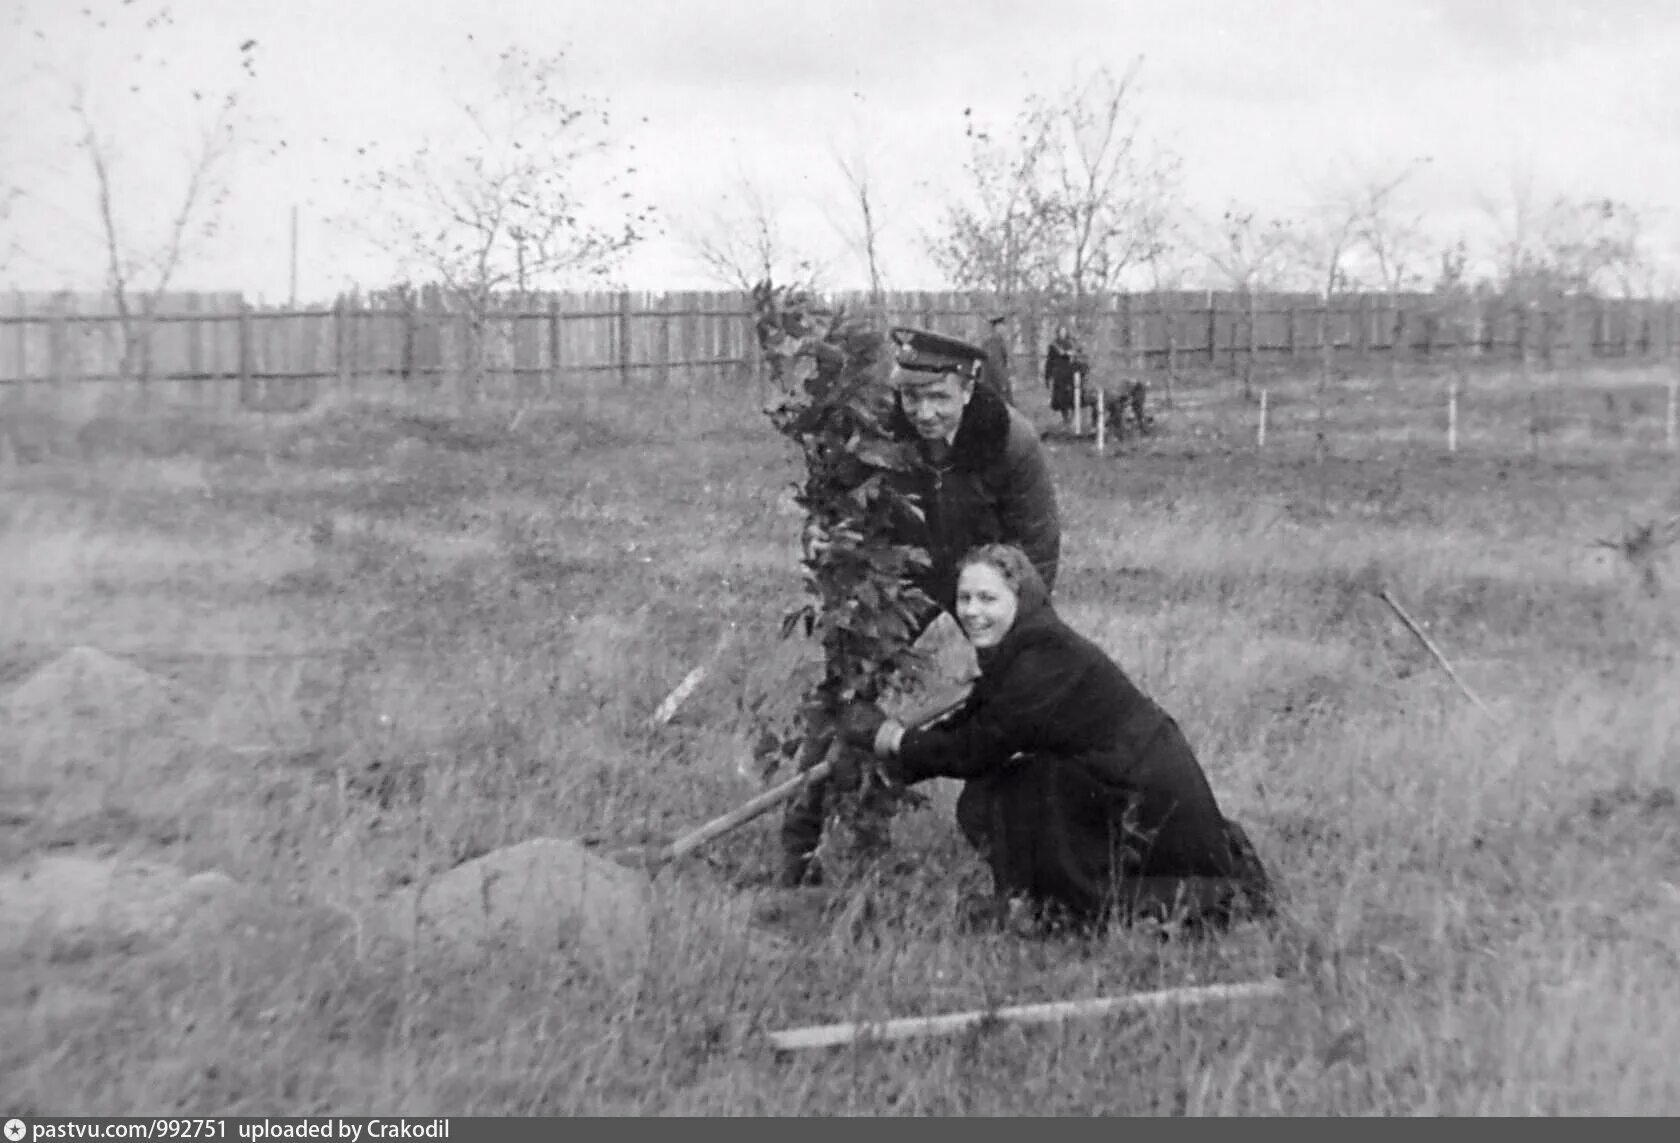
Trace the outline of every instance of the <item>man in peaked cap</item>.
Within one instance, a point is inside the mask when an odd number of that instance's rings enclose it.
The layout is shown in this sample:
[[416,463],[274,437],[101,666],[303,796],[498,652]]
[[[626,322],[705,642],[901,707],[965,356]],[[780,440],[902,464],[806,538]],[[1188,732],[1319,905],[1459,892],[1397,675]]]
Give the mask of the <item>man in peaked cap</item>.
[[988,318],[989,331],[981,347],[986,355],[981,378],[982,382],[988,384],[1010,405],[1014,405],[1012,381],[1009,369],[1009,350],[1004,328],[1007,319],[1006,315],[998,314]]
[[926,546],[933,564],[923,589],[948,612],[954,604],[956,562],[971,548],[986,543],[1009,543],[1023,549],[1053,590],[1060,555],[1060,522],[1057,501],[1037,429],[1025,415],[1008,405],[998,393],[978,382],[988,356],[983,349],[960,339],[921,330],[898,328],[891,332],[898,349],[893,381],[898,397],[898,410],[888,427],[901,440],[918,440],[926,466],[902,476],[905,491],[918,498],[926,519],[910,527],[904,541]]
[[[923,516],[904,520],[900,541],[925,547],[932,563],[916,584],[947,614],[954,613],[958,561],[972,547],[1001,541],[1023,549],[1049,588],[1054,587],[1060,556],[1060,520],[1057,500],[1036,427],[979,378],[988,355],[972,343],[929,331],[900,327],[890,331],[897,352],[892,380],[898,401],[887,427],[899,440],[916,441],[925,464],[896,476],[899,487],[919,504]],[[826,788],[818,782],[789,804],[782,823],[782,885],[790,887],[821,882],[813,854],[822,839]],[[885,850],[888,832],[885,815],[859,833],[864,849]],[[925,617],[931,624],[940,611]]]

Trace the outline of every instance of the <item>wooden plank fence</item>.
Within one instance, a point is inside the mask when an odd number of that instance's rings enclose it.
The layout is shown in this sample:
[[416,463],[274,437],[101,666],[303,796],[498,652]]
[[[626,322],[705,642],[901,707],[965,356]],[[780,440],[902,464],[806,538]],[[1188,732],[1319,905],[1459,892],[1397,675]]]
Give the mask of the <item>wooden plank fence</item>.
[[[444,386],[467,369],[474,337],[470,315],[410,299],[291,310],[250,306],[237,294],[177,295],[160,300],[154,312],[135,316],[129,334],[144,350],[135,354],[111,305],[87,296],[14,294],[0,319],[0,386],[12,391],[136,379],[169,396],[254,407],[306,404],[325,390],[355,394],[380,379],[407,390]],[[1680,309],[1668,301],[1572,299],[1549,306],[1514,307],[1495,300],[1463,301],[1450,311],[1428,295],[1351,294],[1326,301],[1313,295],[1198,293],[1120,294],[1089,300],[1076,323],[1096,367],[1103,372],[1220,370],[1235,374],[1292,361],[1385,359],[1395,364],[1465,356],[1559,365],[1595,359],[1671,358],[1680,346]],[[495,306],[481,329],[485,394],[537,398],[599,385],[741,383],[757,374],[750,299],[739,293],[620,293],[545,294]],[[884,296],[877,308],[887,322],[925,326],[980,340],[986,317],[1007,307],[991,294],[902,291]],[[1011,307],[1017,375],[1037,369],[1043,348],[1066,313],[1029,299]],[[858,308],[869,305],[862,294],[841,294],[830,300]]]

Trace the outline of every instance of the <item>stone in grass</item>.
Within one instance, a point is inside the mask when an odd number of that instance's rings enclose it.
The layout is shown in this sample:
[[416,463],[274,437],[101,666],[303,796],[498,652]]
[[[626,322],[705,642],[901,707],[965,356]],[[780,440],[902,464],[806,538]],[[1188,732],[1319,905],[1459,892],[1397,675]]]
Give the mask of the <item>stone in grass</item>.
[[550,838],[537,838],[493,851],[443,873],[424,886],[402,890],[381,906],[377,920],[379,929],[390,936],[440,944],[461,951],[518,949],[534,952],[561,951],[610,981],[627,983],[637,978],[646,964],[651,936],[651,886],[642,874],[592,854],[574,842]]
[[238,897],[240,884],[224,874],[214,871],[190,875],[172,864],[136,857],[119,857],[71,852],[40,857],[22,865],[0,870],[0,950],[14,950],[36,936],[62,940],[151,938],[168,939],[191,923],[206,922],[206,918]]

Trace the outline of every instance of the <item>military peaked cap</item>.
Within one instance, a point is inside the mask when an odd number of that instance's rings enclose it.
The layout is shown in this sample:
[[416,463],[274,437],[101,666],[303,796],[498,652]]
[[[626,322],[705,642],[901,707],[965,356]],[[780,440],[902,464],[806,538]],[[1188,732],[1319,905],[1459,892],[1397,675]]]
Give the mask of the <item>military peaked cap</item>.
[[897,347],[896,361],[901,370],[930,376],[916,377],[900,374],[900,384],[932,383],[940,375],[955,373],[970,378],[976,377],[987,355],[984,350],[964,340],[929,331],[897,326],[890,332]]

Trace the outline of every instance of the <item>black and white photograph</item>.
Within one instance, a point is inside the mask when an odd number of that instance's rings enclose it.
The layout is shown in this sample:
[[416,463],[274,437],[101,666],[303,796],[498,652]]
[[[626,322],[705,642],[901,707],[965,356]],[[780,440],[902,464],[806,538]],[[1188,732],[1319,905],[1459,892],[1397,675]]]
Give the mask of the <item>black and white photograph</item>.
[[1668,1117],[1680,1111],[1680,6],[1662,0],[569,0],[0,0],[0,1112],[5,1140],[493,1139],[562,1119],[618,1117]]

